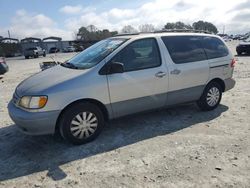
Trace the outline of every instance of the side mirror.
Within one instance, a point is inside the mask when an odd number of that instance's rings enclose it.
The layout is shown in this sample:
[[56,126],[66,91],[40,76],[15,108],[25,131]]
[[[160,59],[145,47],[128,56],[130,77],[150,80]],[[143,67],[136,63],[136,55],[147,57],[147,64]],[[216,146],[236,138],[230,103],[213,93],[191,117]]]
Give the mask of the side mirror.
[[124,67],[123,63],[117,62],[112,62],[114,63],[109,63],[104,66],[99,72],[100,75],[105,75],[109,74],[122,73],[124,72]]
[[119,73],[123,73],[124,71],[124,65],[123,64],[118,62],[113,62],[115,63],[111,63],[110,66],[109,74]]

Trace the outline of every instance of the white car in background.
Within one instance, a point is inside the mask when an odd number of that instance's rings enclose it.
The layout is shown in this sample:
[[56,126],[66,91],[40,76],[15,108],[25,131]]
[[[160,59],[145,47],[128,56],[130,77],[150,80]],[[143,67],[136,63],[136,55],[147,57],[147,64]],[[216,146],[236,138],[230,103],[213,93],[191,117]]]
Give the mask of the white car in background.
[[230,42],[232,39],[229,37],[225,36],[224,38],[223,36],[223,40],[226,42]]
[[76,50],[74,46],[69,46],[63,49],[65,50],[62,51],[67,52],[75,52]]

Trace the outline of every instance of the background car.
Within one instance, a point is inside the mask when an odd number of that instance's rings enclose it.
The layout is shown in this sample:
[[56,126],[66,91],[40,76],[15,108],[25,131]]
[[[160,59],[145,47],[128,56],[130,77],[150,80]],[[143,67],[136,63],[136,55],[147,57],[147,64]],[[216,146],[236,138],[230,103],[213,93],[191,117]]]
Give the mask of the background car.
[[240,55],[244,53],[249,54],[250,54],[250,37],[246,39],[242,42],[236,47],[237,54]]
[[232,39],[230,37],[226,36],[224,36],[223,39],[225,42],[230,42]]
[[74,45],[75,51],[76,52],[80,52],[84,50],[84,47],[82,46],[76,45],[75,47]]
[[51,49],[50,47],[49,53],[56,53],[60,51],[58,48],[54,47],[52,47]]
[[7,64],[6,63],[5,59],[2,57],[0,57],[0,75],[2,75],[6,73],[6,71],[7,73],[9,69]]
[[39,58],[37,57],[41,56],[45,57],[46,55],[46,54],[45,50],[40,47],[31,47],[33,48],[29,48],[24,51],[25,60],[26,59],[30,58],[28,57]]
[[76,50],[74,46],[69,46],[63,49],[65,50],[62,51],[67,52],[75,52]]

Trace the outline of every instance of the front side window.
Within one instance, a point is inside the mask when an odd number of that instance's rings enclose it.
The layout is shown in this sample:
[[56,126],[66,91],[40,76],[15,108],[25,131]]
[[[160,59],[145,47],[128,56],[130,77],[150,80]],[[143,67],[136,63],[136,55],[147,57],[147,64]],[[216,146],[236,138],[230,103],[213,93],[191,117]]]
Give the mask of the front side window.
[[156,67],[161,65],[161,61],[160,54],[157,42],[154,38],[148,38],[146,39],[141,39],[133,42],[127,46],[116,55],[112,60],[112,62],[118,62],[123,64],[124,66],[124,71],[133,71],[143,69]]
[[86,49],[82,52],[78,54],[63,64],[62,65],[66,67],[69,65],[71,65],[68,67],[74,67],[80,69],[87,69],[92,67],[99,63],[101,61],[116,49],[128,39],[118,38],[112,38],[110,39],[106,39],[99,42]]
[[203,48],[202,49],[201,41],[201,37],[193,36],[165,36],[167,37],[162,37],[162,39],[169,52],[172,59],[174,63],[179,64],[193,62],[206,60],[207,58]]
[[202,44],[205,51],[207,55],[208,59],[218,58],[223,57],[228,55],[228,50],[224,43],[219,39],[215,37],[203,37]]

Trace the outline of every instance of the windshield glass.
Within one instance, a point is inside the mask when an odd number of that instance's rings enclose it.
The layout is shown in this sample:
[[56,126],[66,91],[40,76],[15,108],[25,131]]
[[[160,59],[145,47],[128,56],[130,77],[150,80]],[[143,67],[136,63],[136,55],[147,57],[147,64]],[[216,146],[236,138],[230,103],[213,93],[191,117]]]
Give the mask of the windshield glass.
[[104,59],[107,56],[120,46],[122,43],[126,41],[126,39],[116,38],[117,39],[112,38],[114,39],[106,39],[99,42],[93,45],[82,52],[78,54],[71,59],[66,62],[67,64],[71,64],[75,67],[79,68],[80,69],[86,69],[90,68],[94,66]]

